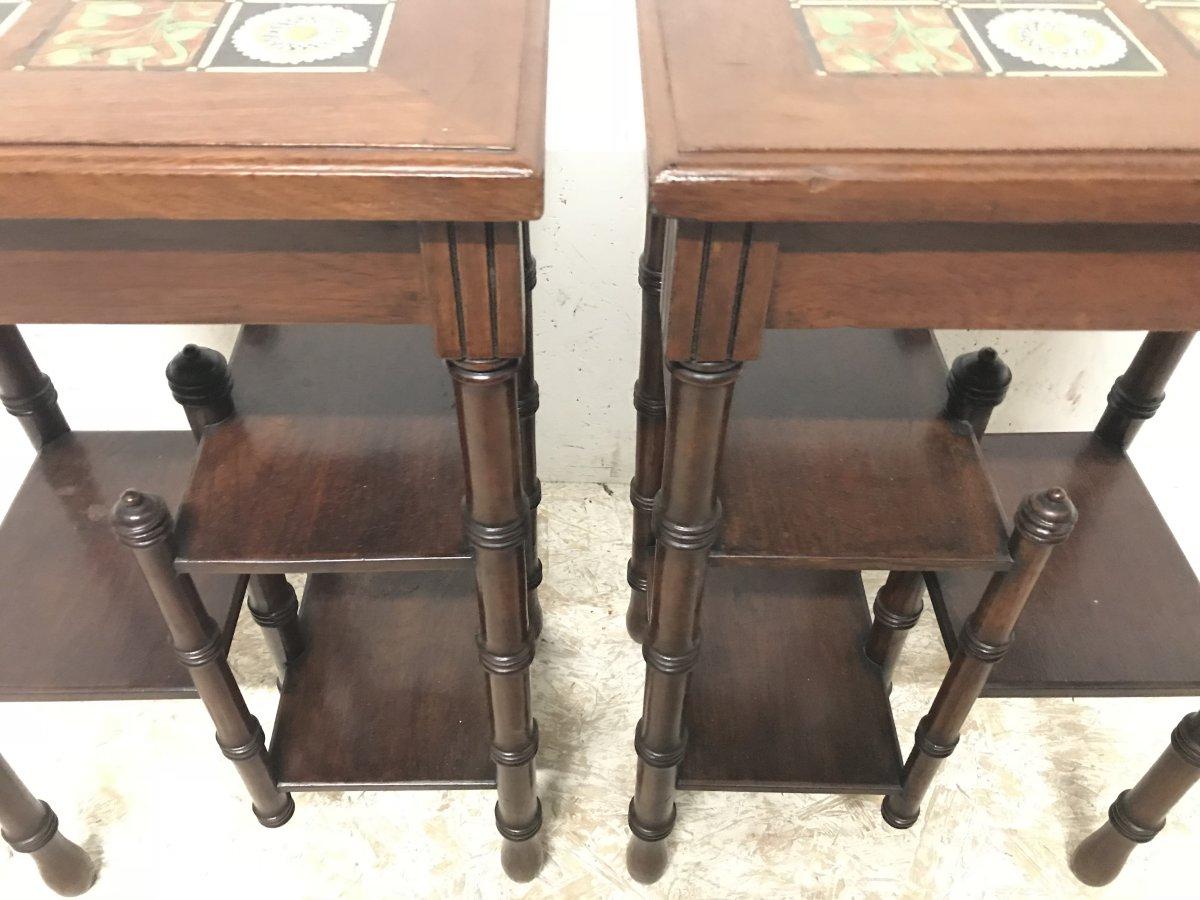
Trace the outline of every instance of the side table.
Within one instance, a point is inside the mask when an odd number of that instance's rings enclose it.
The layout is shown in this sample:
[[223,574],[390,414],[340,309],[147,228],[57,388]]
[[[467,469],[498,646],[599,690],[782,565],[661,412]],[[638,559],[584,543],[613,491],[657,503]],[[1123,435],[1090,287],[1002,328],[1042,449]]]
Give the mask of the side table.
[[[234,415],[202,430],[198,475],[216,453],[247,464],[274,447],[308,468],[293,474],[327,501],[323,521],[405,521],[409,512],[321,492],[322,479],[337,479],[338,446],[303,429],[313,409],[291,405],[307,383],[283,383],[284,396],[263,397],[273,361],[321,338],[285,326],[389,326],[405,366],[424,335],[450,369],[463,457],[459,482],[438,484],[438,530],[454,520],[465,487],[467,547],[457,523],[451,548],[432,561],[406,544],[416,527],[378,540],[379,556],[349,547],[305,546],[303,527],[288,531],[287,555],[260,559],[253,542],[280,522],[241,520],[247,540],[226,559],[201,558],[191,526],[203,504],[249,502],[195,480],[180,509],[179,560],[159,541],[152,585],[169,614],[171,592],[201,571],[260,576],[309,571],[309,646],[284,676],[285,703],[294,682],[332,693],[339,672],[319,661],[358,647],[368,660],[381,644],[416,641],[437,598],[450,594],[455,602],[433,625],[469,651],[453,656],[455,685],[469,685],[463,658],[477,675],[465,605],[477,591],[482,628],[478,656],[487,673],[492,722],[483,747],[459,771],[439,771],[445,748],[419,742],[422,767],[437,777],[381,778],[356,768],[356,755],[330,757],[342,770],[321,773],[322,786],[498,786],[504,866],[514,878],[531,878],[540,864],[540,809],[534,788],[535,725],[530,712],[528,671],[538,619],[526,599],[536,572],[529,506],[536,500],[532,425],[536,399],[528,345],[527,223],[541,215],[547,11],[543,0],[320,2],[304,5],[158,0],[120,14],[88,0],[55,0],[0,8],[0,268],[10,288],[0,306],[3,322],[256,322],[278,327],[244,335],[231,366]],[[413,484],[410,469],[382,454],[372,462],[393,497]],[[197,682],[204,700],[236,705],[237,685],[217,677]],[[274,780],[264,748],[252,742],[235,750]],[[189,605],[189,637],[211,635],[205,616]],[[449,400],[421,424],[440,436]],[[429,395],[409,397],[402,381],[392,383],[392,408]],[[369,361],[389,358],[383,329]],[[349,429],[343,449],[352,455],[363,432]],[[420,601],[389,613],[398,592]],[[374,373],[381,382],[409,371],[403,366]],[[320,381],[293,356],[291,372]],[[474,580],[427,569],[468,571],[473,558]],[[255,444],[260,429],[286,444]],[[179,652],[200,650],[173,631]],[[239,402],[239,387],[268,405]],[[472,735],[483,703],[471,701]],[[145,510],[170,510],[144,495]],[[447,449],[439,439],[424,448],[433,454]],[[241,373],[258,365],[266,381]],[[439,458],[425,471],[447,472]],[[371,714],[353,724],[369,729]]]
[[[972,701],[1001,669],[1016,616],[1075,538],[1049,553],[1072,530],[1074,482],[1053,466],[1039,467],[1017,489],[998,498],[978,440],[1009,376],[995,355],[981,350],[946,370],[927,329],[1139,329],[1182,334],[1200,324],[1200,121],[1187,112],[1200,75],[1194,38],[1165,5],[1132,1],[1021,4],[752,0],[733,8],[716,0],[639,0],[639,20],[648,141],[650,215],[641,278],[644,294],[642,361],[636,398],[639,424],[629,630],[644,640],[647,674],[629,861],[633,875],[649,882],[662,873],[677,788],[880,792],[890,824],[911,826],[936,762],[951,754]],[[885,689],[905,628],[916,622],[922,572],[959,574],[979,569],[954,616],[956,656],[903,772],[898,770]],[[857,569],[892,569],[870,630]],[[1178,602],[1145,626],[1189,630],[1200,624],[1200,604]],[[1135,417],[1156,395],[1151,377],[1115,413]],[[859,618],[841,623],[823,610],[833,594]],[[857,670],[867,637],[874,681]],[[1064,615],[1059,639],[1085,640]],[[1078,511],[1086,529],[1092,497]]]

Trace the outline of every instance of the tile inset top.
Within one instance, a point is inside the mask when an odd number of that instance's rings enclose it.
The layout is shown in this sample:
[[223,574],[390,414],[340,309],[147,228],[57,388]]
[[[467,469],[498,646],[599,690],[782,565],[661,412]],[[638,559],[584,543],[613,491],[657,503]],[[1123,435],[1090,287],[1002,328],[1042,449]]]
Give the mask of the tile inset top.
[[1021,221],[1194,222],[1200,203],[1200,141],[1200,0],[742,0],[638,0],[652,200],[664,215],[713,221]]
[[[0,217],[447,219],[520,221],[540,215],[547,0],[25,0],[0,0]],[[360,179],[363,188],[315,194],[308,188],[342,174]],[[267,191],[243,178],[242,186],[226,176],[286,175]]]

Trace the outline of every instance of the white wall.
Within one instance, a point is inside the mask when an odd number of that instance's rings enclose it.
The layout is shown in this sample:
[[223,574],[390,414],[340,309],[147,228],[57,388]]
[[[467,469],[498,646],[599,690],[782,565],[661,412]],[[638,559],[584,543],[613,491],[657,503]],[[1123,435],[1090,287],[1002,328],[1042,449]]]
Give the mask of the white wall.
[[[548,182],[545,218],[534,227],[533,240],[541,274],[536,303],[537,370],[544,400],[539,420],[541,475],[547,481],[628,481],[633,453],[632,385],[635,377],[640,299],[635,277],[644,213],[644,153],[633,0],[553,0],[548,115]],[[36,356],[58,386],[68,418],[76,428],[182,427],[182,418],[162,383],[162,367],[183,342],[191,339],[228,351],[235,329],[226,327],[58,327],[24,329]],[[1000,350],[1017,375],[1009,398],[993,420],[996,430],[1091,428],[1100,412],[1111,380],[1125,367],[1141,337],[1137,334],[1051,333],[940,334],[947,357],[990,342]],[[1200,389],[1199,347],[1175,375],[1165,407],[1140,436],[1133,454],[1194,562],[1200,561],[1200,527],[1188,521],[1200,507],[1200,479],[1194,471],[1192,444],[1200,435],[1191,411]],[[18,428],[0,425],[0,503],[6,502],[31,455]]]

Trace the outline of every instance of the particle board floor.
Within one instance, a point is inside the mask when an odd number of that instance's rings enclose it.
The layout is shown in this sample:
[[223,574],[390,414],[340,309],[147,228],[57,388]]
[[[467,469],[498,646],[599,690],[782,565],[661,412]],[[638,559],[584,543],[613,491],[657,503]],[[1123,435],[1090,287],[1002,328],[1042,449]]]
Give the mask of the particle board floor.
[[[1099,891],[1082,888],[1066,870],[1068,850],[1099,821],[1118,790],[1130,786],[1165,745],[1177,719],[1200,704],[1194,698],[1111,700],[984,700],[911,832],[893,832],[878,817],[878,798],[809,795],[686,793],[680,799],[671,870],[660,884],[646,889],[631,882],[624,871],[625,813],[634,775],[632,737],[640,706],[643,662],[624,630],[628,509],[625,486],[546,485],[543,524],[545,630],[533,672],[535,708],[542,729],[539,783],[551,856],[542,876],[529,886],[511,886],[500,873],[491,792],[299,793],[293,822],[274,832],[257,826],[235,773],[213,744],[211,724],[198,701],[1,704],[0,748],[31,788],[56,808],[66,833],[102,858],[101,876],[89,897],[104,898],[333,897],[626,897],[719,898],[742,896],[869,897],[1158,897],[1193,893],[1193,857],[1200,835],[1200,791],[1183,800],[1156,841],[1138,850],[1117,884]],[[930,611],[911,637],[893,697],[904,750],[947,664]],[[268,655],[249,616],[243,616],[232,657],[252,708],[269,730],[276,699]],[[48,897],[31,864],[0,845],[0,898]]]

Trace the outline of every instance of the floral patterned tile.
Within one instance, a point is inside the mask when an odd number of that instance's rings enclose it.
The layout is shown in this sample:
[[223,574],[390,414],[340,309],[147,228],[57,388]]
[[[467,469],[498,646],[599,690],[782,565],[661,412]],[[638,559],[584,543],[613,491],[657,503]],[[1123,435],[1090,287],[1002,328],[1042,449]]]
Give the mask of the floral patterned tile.
[[821,71],[833,74],[929,74],[936,75],[982,73],[981,66],[947,10],[937,5],[855,6],[806,6],[795,11],[821,62]]
[[[814,55],[819,75],[992,75],[1021,76],[1124,75],[1164,75],[1164,68],[1133,34],[1100,0],[1066,0],[1062,2],[960,2],[956,0],[850,0],[789,0],[797,22]],[[1183,4],[1200,6],[1200,0],[1178,0]],[[1166,3],[1172,0],[1145,0],[1151,3]]]
[[1169,7],[1165,6],[1157,6],[1157,13],[1165,19],[1198,56],[1200,53],[1200,2],[1192,4],[1181,4]]
[[955,10],[992,70],[1009,75],[1156,75],[1164,73],[1162,67],[1126,26],[1108,9],[1099,4],[1094,8],[1080,6],[998,7],[994,4],[963,4]]
[[393,3],[275,3],[246,2],[234,4],[200,63],[200,67],[212,71],[366,71],[375,66],[381,53],[393,10]]
[[49,33],[26,65],[33,68],[185,69],[199,54],[226,7],[223,2],[154,0],[82,0],[69,6],[65,15]]
[[4,34],[30,5],[26,0],[22,0],[22,2],[0,2],[0,35]]

